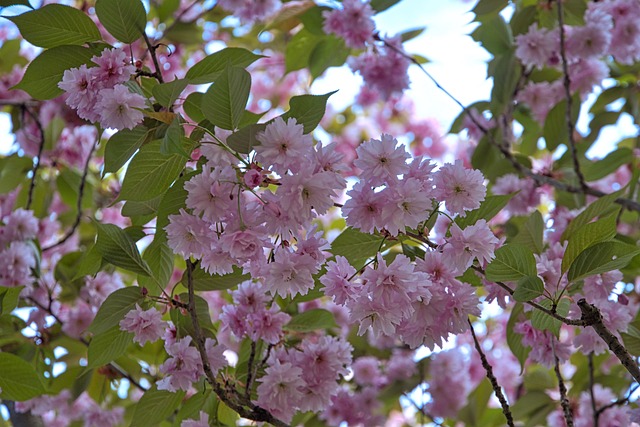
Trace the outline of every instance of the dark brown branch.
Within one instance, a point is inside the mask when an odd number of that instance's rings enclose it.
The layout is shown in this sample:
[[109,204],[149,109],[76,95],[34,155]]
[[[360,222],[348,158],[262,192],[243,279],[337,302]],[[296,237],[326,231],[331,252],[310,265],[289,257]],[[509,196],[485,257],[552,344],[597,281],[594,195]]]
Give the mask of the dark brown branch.
[[161,68],[158,61],[157,57],[156,52],[158,46],[151,43],[151,42],[145,31],[143,29],[142,34],[149,51],[151,57],[154,64],[155,72],[152,76],[156,78],[159,83],[164,83]]
[[50,250],[63,244],[74,234],[81,221],[82,215],[82,203],[89,167],[90,161],[97,146],[97,143],[95,143],[89,153],[85,162],[83,173],[78,190],[78,196],[76,204],[77,213],[74,222],[71,227],[63,237],[56,242],[42,249],[44,251]]
[[474,342],[475,347],[479,354],[481,359],[482,365],[486,372],[486,374],[499,401],[502,407],[502,411],[507,421],[507,423],[510,427],[514,427],[514,422],[509,405],[504,396],[501,388],[493,372],[492,366],[489,363],[483,351],[475,334],[473,326],[469,318],[467,319]]
[[567,390],[562,376],[560,371],[559,364],[559,359],[555,352],[555,347],[553,347],[553,354],[555,363],[554,366],[554,371],[558,380],[561,404],[563,411],[563,413],[567,427],[573,427],[573,416],[571,408],[567,396]]
[[627,370],[633,377],[636,381],[640,383],[640,369],[636,361],[621,343],[615,335],[604,325],[601,313],[596,307],[590,304],[583,298],[577,302],[582,314],[582,319],[586,325],[593,327],[596,333],[601,337]]
[[45,143],[45,137],[44,130],[39,118],[36,114],[30,110],[24,103],[21,107],[34,121],[38,129],[40,136],[38,151],[35,164],[32,171],[33,176],[31,178],[29,190],[27,200],[26,206],[26,210],[30,209],[33,199],[33,194],[35,187],[38,171],[40,166]]
[[256,350],[256,342],[252,340],[251,345],[251,349],[248,362],[247,374],[247,378],[245,386],[245,398],[250,400],[251,392],[251,383],[253,379],[252,377],[253,373],[253,365],[255,360]]
[[572,117],[573,100],[571,93],[571,84],[566,55],[565,44],[565,33],[562,1],[556,1],[559,27],[560,45],[560,52],[563,74],[563,83],[566,101],[566,122],[568,133],[569,148],[573,161],[573,167],[579,182],[580,188],[584,190],[588,189],[585,179],[580,167],[574,134],[574,125]]
[[617,406],[622,405],[628,402],[633,394],[640,388],[640,384],[636,383],[633,387],[630,388],[628,392],[626,397],[618,399],[615,401],[603,406],[596,411],[596,417],[598,418],[602,413],[611,408]]
[[207,382],[211,385],[217,396],[229,407],[235,411],[242,417],[250,420],[269,423],[277,427],[289,427],[289,425],[273,416],[270,412],[254,404],[249,400],[238,395],[235,389],[225,389],[216,379],[216,377],[211,369],[206,352],[205,345],[205,341],[198,318],[195,303],[194,287],[192,278],[193,270],[193,263],[189,260],[186,261],[187,275],[187,285],[189,298],[188,309],[194,330],[194,341],[201,358]]
[[597,409],[595,396],[594,389],[594,365],[593,361],[594,355],[593,351],[588,354],[589,379],[589,390],[591,405],[593,413],[593,423],[594,421],[593,427],[598,427],[599,421],[599,417]]

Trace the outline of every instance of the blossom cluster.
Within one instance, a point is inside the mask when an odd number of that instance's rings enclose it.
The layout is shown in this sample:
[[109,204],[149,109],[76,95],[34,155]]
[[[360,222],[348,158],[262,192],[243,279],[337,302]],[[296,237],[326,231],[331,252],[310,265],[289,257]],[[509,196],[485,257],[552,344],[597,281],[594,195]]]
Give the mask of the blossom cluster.
[[39,229],[39,224],[32,211],[19,208],[3,218],[3,224],[0,228],[0,259],[2,259],[2,263],[0,263],[0,286],[6,286],[13,287],[23,285],[27,286],[31,284],[33,273],[36,268],[37,261],[35,247],[29,243],[36,239]]
[[[609,55],[622,64],[630,64],[640,58],[640,5],[632,0],[610,0],[601,2],[589,2],[584,18],[585,26],[565,26],[565,54],[570,82],[570,90],[584,96],[588,94],[608,76],[610,70],[604,61]],[[526,66],[538,68],[549,67],[558,69],[562,67],[560,44],[560,28],[539,28],[534,22],[526,33],[516,37],[516,55]],[[555,80],[551,82],[544,81],[528,84],[518,96],[518,100],[527,104],[536,120],[543,122],[549,110],[564,97],[563,81]]]
[[98,123],[105,128],[121,129],[125,128],[131,129],[141,122],[144,116],[140,110],[146,106],[145,99],[142,95],[132,92],[124,83],[128,81],[135,71],[135,67],[127,63],[125,51],[117,49],[104,49],[100,56],[94,56],[91,61],[98,66],[88,67],[83,64],[78,68],[74,68],[64,71],[62,81],[57,85],[67,93],[66,103],[77,111],[78,116],[93,123]]

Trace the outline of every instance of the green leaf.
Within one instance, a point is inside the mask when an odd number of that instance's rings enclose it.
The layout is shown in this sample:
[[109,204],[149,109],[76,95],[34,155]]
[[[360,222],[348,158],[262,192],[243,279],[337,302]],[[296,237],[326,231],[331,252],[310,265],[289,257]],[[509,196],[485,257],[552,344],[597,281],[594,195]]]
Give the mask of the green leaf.
[[475,15],[484,15],[489,14],[496,13],[500,11],[505,8],[508,4],[508,0],[480,0],[476,5],[472,11]]
[[152,199],[162,194],[167,190],[180,174],[184,167],[186,160],[183,156],[176,154],[165,155],[160,152],[161,141],[157,140],[142,147],[133,158],[128,168],[122,184],[122,188],[119,196],[119,200],[126,200],[143,201]]
[[119,325],[117,325],[104,332],[94,335],[88,347],[88,360],[87,369],[89,369],[105,365],[125,354],[127,349],[133,342],[133,334],[126,331],[121,331]]
[[515,243],[520,244],[527,247],[537,254],[543,253],[544,245],[543,238],[544,224],[542,216],[540,212],[536,210],[529,217],[512,242]]
[[379,13],[390,8],[398,3],[399,3],[400,0],[372,0],[370,3],[373,10]]
[[281,116],[285,122],[292,117],[296,119],[297,123],[303,125],[305,134],[309,133],[315,129],[321,120],[325,113],[328,98],[338,91],[334,91],[323,95],[306,95],[294,96],[290,101],[290,110]]
[[244,127],[227,137],[226,141],[227,145],[238,153],[247,154],[251,151],[252,147],[256,145],[260,145],[259,141],[257,141],[256,136],[258,133],[264,131],[266,127],[266,124],[253,124]]
[[489,52],[495,56],[498,56],[507,52],[513,49],[513,39],[510,28],[506,23],[504,19],[500,14],[496,14],[479,26],[471,33],[471,37],[478,42]]
[[616,241],[609,241],[596,244],[581,252],[573,262],[568,272],[568,280],[572,282],[594,275],[623,268],[637,255],[640,253],[640,248],[636,246],[623,243]]
[[333,316],[329,311],[322,309],[312,309],[296,315],[292,318],[290,322],[283,327],[285,330],[297,332],[308,332],[316,330],[338,327]]
[[128,312],[135,308],[136,304],[140,304],[144,300],[144,296],[140,287],[132,286],[119,289],[109,295],[100,307],[93,321],[88,330],[96,335],[106,332],[119,325],[119,323],[125,316]]
[[[568,130],[566,120],[567,103],[565,98],[549,111],[545,120],[543,131],[543,135],[546,142],[547,149],[551,151],[555,150],[560,144],[568,144]],[[575,123],[579,114],[581,103],[579,97],[573,97],[572,107],[573,105],[572,119]]]
[[187,96],[183,104],[183,110],[191,120],[198,123],[206,119],[201,109],[203,93],[199,92],[193,92]]
[[512,100],[514,92],[520,80],[522,70],[520,64],[515,55],[511,50],[506,53],[497,56],[490,62],[489,71],[493,80],[501,83],[493,85],[491,93],[491,109],[495,117],[504,111],[505,106],[509,105]]
[[205,117],[213,124],[223,129],[232,130],[237,129],[244,113],[247,102],[250,94],[251,82],[251,76],[244,68],[238,67],[227,67],[220,73],[215,82],[207,91],[202,98],[202,111]]
[[16,287],[10,287],[12,288],[4,287],[0,287],[0,315],[4,314],[8,314],[12,312],[17,306],[19,301],[19,296],[24,286],[18,286]]
[[165,288],[171,278],[173,271],[174,259],[174,255],[172,251],[165,240],[162,236],[155,236],[153,241],[144,252],[143,258],[147,263],[152,273],[150,277],[138,276],[138,282],[140,286],[144,286],[149,288],[154,284],[161,289]]
[[[537,309],[534,309],[531,315],[531,322],[533,327],[539,330],[543,331],[547,330],[553,333],[558,338],[562,323],[561,321]],[[555,312],[561,316],[566,316],[569,310],[570,302],[568,298],[562,298],[557,305]],[[538,304],[552,311],[553,302],[545,298]]]
[[32,8],[31,4],[30,4],[29,0],[0,0],[0,8],[3,7],[7,7],[17,5],[21,5],[26,6]]
[[523,305],[520,303],[516,303],[512,310],[507,324],[506,333],[507,343],[511,351],[518,360],[521,367],[521,371],[524,370],[524,365],[531,348],[525,347],[522,343],[522,335],[515,332],[514,329],[515,324],[525,320],[524,316]]
[[587,182],[595,181],[605,177],[614,172],[621,166],[633,161],[633,153],[631,149],[624,147],[620,147],[609,153],[605,158],[588,163],[583,165],[582,171]]
[[[518,399],[511,407],[515,419],[520,420],[528,419],[537,413],[543,413],[546,417],[546,414],[557,407],[557,402],[552,399],[546,392],[540,391],[530,391]],[[526,424],[529,425],[540,425],[538,424]]]
[[147,21],[146,12],[142,3],[140,0],[97,0],[95,7],[96,13],[100,21],[107,31],[118,40],[124,43],[130,44],[139,39],[144,33]]
[[43,395],[45,392],[41,377],[31,365],[22,358],[6,352],[0,352],[0,390],[1,388],[0,398],[9,400],[20,401],[28,400]]
[[407,41],[411,40],[419,36],[424,33],[427,28],[425,27],[421,27],[409,30],[408,30],[401,33],[400,34],[401,39],[403,43]]
[[140,427],[154,427],[159,425],[170,416],[171,416],[181,403],[185,395],[185,391],[179,390],[176,392],[172,392],[165,390],[158,390],[155,386],[151,389],[146,391],[135,406],[131,426]]
[[189,81],[185,79],[176,79],[170,82],[159,84],[152,88],[152,92],[154,97],[158,103],[165,107],[171,107],[173,104],[180,96],[189,83]]
[[600,198],[592,203],[582,212],[570,222],[567,228],[564,232],[561,238],[562,241],[566,240],[567,238],[575,233],[577,229],[590,222],[594,218],[617,208],[614,203],[617,198],[621,197],[625,190],[623,189]]
[[142,145],[147,139],[150,134],[149,130],[143,126],[138,126],[130,130],[124,129],[119,131],[111,136],[107,142],[105,150],[105,160],[103,176],[108,173],[114,173],[124,166],[131,157]]
[[186,158],[188,160],[190,160],[189,152],[188,154],[184,147],[191,145],[184,135],[184,129],[181,124],[181,118],[177,115],[166,129],[165,134],[161,141],[160,150],[160,154],[167,155],[176,154]]
[[14,39],[12,40],[4,40],[0,49],[0,74],[7,74],[11,72],[16,65],[22,68],[26,66],[29,61],[27,59],[20,55],[21,39]]
[[[194,290],[201,291],[215,291],[231,289],[242,282],[250,279],[250,275],[246,274],[243,274],[241,269],[233,265],[233,272],[223,275],[214,274],[212,275],[208,273],[200,267],[194,270],[192,274],[192,281],[194,286]],[[181,280],[181,281],[187,287],[187,276],[185,271]]]
[[0,158],[0,194],[5,194],[13,190],[24,180],[26,176],[33,168],[33,159],[26,157],[20,157],[16,154],[11,155],[11,156]]
[[151,276],[152,272],[147,264],[142,258],[133,239],[123,230],[117,226],[112,224],[103,224],[95,222],[98,231],[97,235],[96,248],[106,261],[118,267],[146,276]]
[[226,48],[213,54],[208,56],[196,64],[187,71],[186,77],[190,84],[202,84],[214,82],[227,67],[246,67],[264,56],[255,54],[243,48]]
[[346,228],[332,243],[331,252],[336,256],[340,255],[345,257],[353,265],[358,266],[368,259],[375,256],[384,240],[383,237],[373,235],[361,232],[353,228]]
[[218,405],[217,411],[216,413],[218,422],[226,426],[233,427],[237,426],[237,422],[239,418],[238,413],[230,408],[221,401],[220,401]]
[[132,217],[137,217],[142,216],[153,215],[157,212],[162,196],[157,197],[146,201],[127,201],[122,208],[121,213],[123,216]]
[[521,302],[527,302],[532,300],[542,295],[544,290],[544,284],[540,278],[536,276],[526,276],[521,278],[518,282],[517,286],[513,295],[514,300]]
[[296,33],[286,45],[285,52],[285,73],[306,68],[309,64],[309,58],[311,53],[320,41],[325,37],[324,34],[320,36],[311,32],[306,28],[304,28]]
[[308,68],[311,74],[314,79],[322,75],[328,67],[340,66],[344,65],[350,52],[350,48],[347,48],[343,39],[333,36],[327,36],[322,40],[310,51]]
[[481,219],[490,220],[502,210],[514,196],[517,193],[510,193],[512,194],[502,195],[487,196],[478,209],[467,212],[465,216],[463,217],[458,216],[455,221],[458,226],[463,229],[470,225],[474,224]]
[[569,236],[568,243],[562,262],[562,273],[566,272],[579,254],[589,247],[595,244],[613,239],[616,235],[617,221],[617,211],[619,208],[615,212],[594,222],[586,224],[576,230]]
[[517,281],[524,277],[528,276],[535,277],[537,274],[536,262],[531,250],[523,246],[515,244],[508,244],[499,248],[495,252],[495,258],[486,268],[486,279],[495,282]]
[[101,36],[97,27],[86,13],[72,7],[59,4],[49,4],[44,7],[15,16],[4,16],[17,25],[23,38],[35,46],[46,48],[51,48],[64,45],[80,45],[86,42],[101,40]]
[[[79,191],[82,181],[82,177],[78,170],[72,169],[64,168],[57,177],[56,182],[60,196],[63,202],[73,209],[74,212],[76,212],[77,201],[79,196]],[[90,182],[85,182],[81,203],[81,207],[84,209],[91,208],[93,201],[93,187]]]
[[61,46],[46,50],[41,53],[29,64],[21,81],[11,88],[23,90],[30,94],[34,98],[40,100],[45,100],[54,98],[62,94],[63,90],[58,88],[57,84],[61,81],[65,70],[78,67],[83,64],[90,66],[90,60],[97,53],[95,50],[79,46],[73,46]]
[[[170,313],[171,319],[176,326],[179,337],[189,336],[187,335],[194,336],[195,332],[192,322],[190,314],[180,309],[172,309]],[[197,295],[194,295],[195,306],[199,324],[201,328],[208,329],[212,329],[213,325],[211,319],[208,303],[201,297]],[[177,298],[181,301],[188,303],[189,299],[188,293],[182,293]]]

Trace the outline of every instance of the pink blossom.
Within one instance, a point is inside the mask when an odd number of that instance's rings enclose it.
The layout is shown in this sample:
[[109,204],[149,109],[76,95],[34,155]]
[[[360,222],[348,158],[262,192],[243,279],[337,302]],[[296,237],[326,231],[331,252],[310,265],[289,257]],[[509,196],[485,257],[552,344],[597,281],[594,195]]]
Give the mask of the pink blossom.
[[250,188],[255,188],[259,186],[263,182],[264,178],[262,173],[255,169],[250,169],[245,172],[243,177],[243,181],[246,186]]
[[432,399],[427,405],[428,411],[435,416],[440,417],[456,417],[457,413],[466,403],[468,394],[471,392],[471,385],[469,373],[469,365],[470,361],[458,347],[450,350],[439,352],[432,357],[429,367],[430,376],[429,389]]
[[77,110],[78,116],[91,122],[96,122],[100,119],[100,114],[96,106],[98,95],[99,86],[90,70],[83,64],[78,68],[74,68],[64,71],[62,80],[58,85],[59,88],[67,92],[68,96],[66,100],[67,105]]
[[375,24],[372,18],[374,12],[368,1],[354,0],[344,0],[342,3],[342,9],[337,9],[323,12],[324,21],[323,28],[326,33],[332,33],[342,37],[345,41],[347,46],[352,48],[359,49],[365,47],[367,42],[372,43],[375,29]]
[[592,92],[595,86],[600,86],[603,80],[609,76],[609,69],[606,63],[598,59],[590,58],[592,59],[581,59],[569,65],[569,74],[571,82],[571,91],[580,93],[583,98]]
[[197,381],[203,373],[202,362],[197,349],[190,345],[192,339],[189,335],[172,344],[164,346],[171,357],[164,362],[159,368],[160,372],[166,375],[165,378],[157,382],[157,388],[160,390],[167,390],[174,392],[180,389],[188,391],[192,383]]
[[236,176],[234,169],[230,166],[216,168],[212,171],[205,167],[201,173],[196,175],[184,184],[184,188],[188,193],[186,201],[186,206],[191,209],[195,215],[202,215],[203,219],[212,222],[216,222],[224,220],[229,214],[230,210],[236,208],[237,202],[232,199],[231,195],[235,196],[237,192],[237,188],[235,184]]
[[278,11],[282,7],[280,0],[219,0],[218,4],[222,8],[233,13],[244,24],[251,24],[259,21],[263,21]]
[[169,247],[177,254],[186,259],[192,256],[199,258],[211,248],[211,240],[213,232],[209,228],[210,224],[196,216],[187,213],[184,209],[180,209],[179,215],[169,215],[169,223],[165,228],[167,235]]
[[208,337],[205,341],[205,349],[207,356],[207,360],[212,371],[215,374],[229,364],[226,358],[223,354],[226,349],[225,345],[218,344],[213,340]]
[[142,346],[147,342],[154,342],[163,336],[167,325],[162,319],[162,314],[153,307],[148,310],[142,310],[140,306],[136,303],[136,307],[127,313],[124,318],[119,324],[121,330],[134,333],[133,340]]
[[100,112],[100,122],[103,127],[115,129],[132,129],[144,119],[144,114],[137,109],[144,109],[146,105],[144,97],[136,93],[131,92],[125,85],[117,85],[111,89],[101,89],[96,107]]
[[363,78],[365,85],[378,92],[383,99],[388,99],[394,94],[401,93],[409,87],[408,69],[411,62],[402,54],[403,50],[401,43],[400,38],[396,36],[385,41],[394,47],[382,46],[377,46],[375,50],[368,51],[355,58],[349,58],[348,64],[352,70],[360,73]]
[[561,81],[557,80],[552,83],[546,82],[535,83],[530,82],[517,94],[517,100],[528,105],[531,110],[533,116],[540,124],[544,124],[547,114],[564,96],[564,90]]
[[355,297],[358,293],[360,285],[348,280],[356,274],[356,270],[351,266],[346,258],[342,256],[336,256],[336,260],[327,262],[327,271],[319,280],[324,286],[323,292],[328,296],[332,297],[336,304],[344,305],[346,301]]
[[281,180],[281,185],[276,195],[280,197],[282,205],[289,208],[288,215],[302,225],[313,218],[312,210],[321,215],[326,213],[334,204],[332,197],[338,194],[332,189],[332,185],[336,182],[334,173],[325,171],[312,174],[301,172],[294,175],[285,175]]
[[87,125],[70,128],[65,127],[62,132],[55,149],[55,157],[73,167],[79,168],[83,168],[88,156],[97,140],[97,136],[96,127]]
[[78,300],[74,306],[61,312],[59,316],[63,322],[62,331],[70,336],[77,339],[81,337],[93,320],[95,316],[95,314],[89,305],[83,301]]
[[342,208],[342,212],[346,217],[346,223],[350,226],[361,230],[368,233],[373,233],[376,229],[381,230],[386,225],[383,219],[383,207],[388,203],[387,195],[390,193],[380,192],[376,193],[372,187],[367,183],[360,181],[346,194],[350,197],[345,203]]
[[85,280],[85,286],[81,289],[80,294],[92,307],[98,308],[112,292],[125,286],[121,277],[116,271],[112,274],[102,271],[94,277],[87,277]]
[[112,49],[105,48],[102,52],[100,56],[94,56],[91,61],[99,66],[90,70],[103,87],[111,88],[118,84],[123,83],[129,80],[131,76],[135,71],[135,66],[128,64],[127,55],[123,50],[118,48]]
[[356,150],[358,157],[354,162],[355,166],[362,170],[360,177],[361,181],[365,181],[369,186],[374,187],[385,183],[398,181],[398,175],[409,172],[409,167],[406,162],[410,157],[403,146],[398,146],[398,141],[390,135],[383,133],[380,140],[373,139],[360,145]]
[[313,143],[312,139],[310,135],[305,135],[303,125],[297,123],[295,118],[289,118],[286,123],[281,117],[277,117],[272,123],[268,124],[263,132],[259,132],[256,137],[260,144],[253,147],[257,154],[256,159],[262,163],[264,168],[270,169],[283,176],[289,169],[293,172],[298,172],[304,169],[306,159],[311,158]]
[[548,64],[549,60],[560,46],[557,42],[556,34],[545,29],[538,29],[536,22],[529,27],[528,33],[516,36],[516,55],[526,66],[534,66],[538,68],[542,68]]
[[283,297],[289,295],[294,296],[298,294],[306,295],[308,291],[314,287],[314,281],[312,276],[316,271],[315,261],[311,258],[292,253],[286,250],[280,250],[275,252],[275,260],[268,264],[265,276],[265,289],[269,291],[273,294],[277,294]]
[[375,385],[379,384],[382,378],[382,373],[380,369],[380,362],[377,358],[370,356],[366,356],[357,358],[352,365],[352,369],[354,374],[354,380],[361,386]]
[[13,287],[23,285],[29,286],[32,279],[32,270],[36,268],[36,261],[34,249],[26,243],[19,241],[11,242],[9,247],[0,252],[0,258],[2,261],[0,264],[0,286],[4,286]]
[[389,187],[384,192],[392,193],[388,196],[388,200],[383,209],[383,216],[385,224],[385,228],[390,234],[394,236],[405,232],[406,227],[412,228],[416,229],[421,222],[427,220],[430,215],[432,207],[432,202],[430,191],[426,190],[422,182],[414,178],[409,178],[401,181]]
[[434,195],[437,199],[445,202],[448,211],[452,213],[456,213],[464,216],[466,211],[479,208],[486,195],[486,188],[484,185],[484,176],[480,171],[473,169],[466,169],[461,160],[456,160],[455,164],[446,164],[434,173],[433,180],[435,186]]
[[474,259],[478,259],[481,264],[491,261],[494,257],[494,251],[498,244],[498,240],[487,225],[486,220],[480,219],[473,225],[466,227],[463,231],[455,222],[450,229],[451,235],[443,249],[443,255],[453,268],[460,274],[470,267]]
[[263,227],[257,227],[253,228],[247,228],[235,231],[225,231],[220,240],[220,245],[228,251],[231,257],[240,263],[252,260],[257,260],[264,256],[264,249],[271,246],[265,231]]
[[492,188],[493,195],[504,195],[517,192],[507,204],[506,209],[511,215],[526,215],[538,206],[540,202],[540,197],[541,193],[533,180],[529,179],[521,179],[515,174],[507,174],[498,178],[495,182]]
[[0,242],[4,242],[7,243],[15,241],[21,241],[32,240],[36,238],[38,231],[38,221],[34,216],[33,211],[20,208],[18,208],[3,219],[4,226]]
[[290,363],[282,363],[277,360],[273,360],[265,370],[265,375],[257,380],[261,383],[257,388],[258,397],[257,404],[285,422],[289,422],[301,400],[302,395],[300,389],[304,387],[305,383],[302,377],[302,369],[294,366]]

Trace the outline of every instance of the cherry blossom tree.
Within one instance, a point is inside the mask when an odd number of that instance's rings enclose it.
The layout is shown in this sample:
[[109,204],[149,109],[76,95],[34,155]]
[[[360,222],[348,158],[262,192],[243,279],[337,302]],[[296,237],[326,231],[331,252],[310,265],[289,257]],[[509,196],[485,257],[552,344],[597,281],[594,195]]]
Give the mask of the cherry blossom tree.
[[[610,426],[639,425],[640,298],[635,286],[640,272],[639,217],[640,148],[637,137],[606,141],[600,131],[623,118],[639,125],[640,4],[635,0],[481,0],[468,6],[476,26],[471,35],[490,55],[486,72],[494,84],[489,100],[462,105],[454,87],[443,87],[429,72],[428,60],[405,49],[403,43],[420,33],[380,34],[373,17],[401,1],[155,0],[36,1],[0,0],[0,111],[10,117],[13,143],[0,160],[0,408],[4,424],[16,426],[165,426],[274,425]],[[446,132],[431,118],[420,116],[406,93],[412,67],[460,107],[460,115]],[[342,65],[363,79],[362,89],[351,105],[340,111],[330,102],[335,92],[314,93],[313,81]],[[611,150],[601,159],[590,148],[605,141]]]

